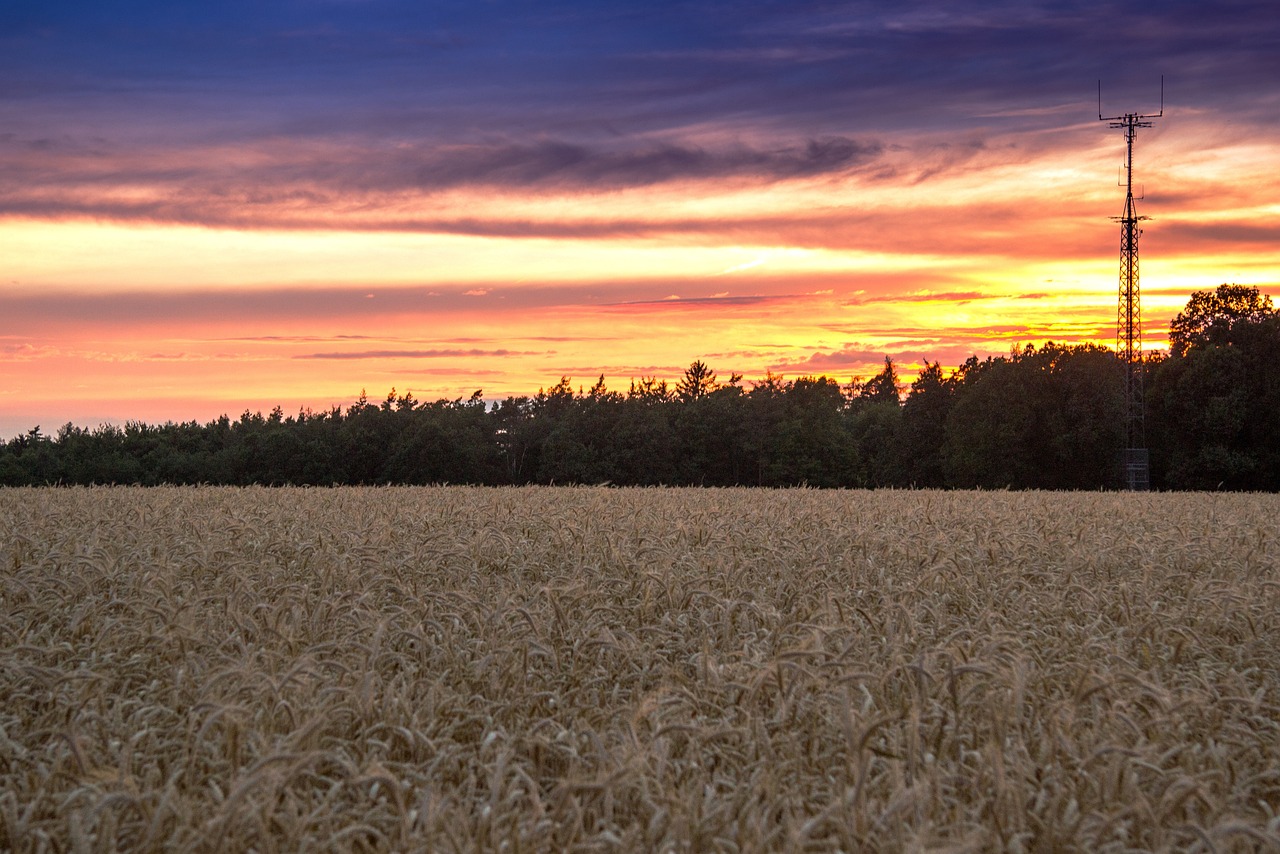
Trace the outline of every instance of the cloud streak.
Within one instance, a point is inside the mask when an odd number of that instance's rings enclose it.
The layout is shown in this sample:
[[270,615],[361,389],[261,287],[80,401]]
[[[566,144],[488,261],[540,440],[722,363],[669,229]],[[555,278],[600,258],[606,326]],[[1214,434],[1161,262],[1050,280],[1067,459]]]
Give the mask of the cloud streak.
[[430,190],[461,186],[544,187],[599,190],[643,186],[664,182],[741,178],[751,180],[776,181],[845,171],[868,164],[882,154],[883,146],[876,142],[860,142],[843,137],[806,140],[800,145],[770,150],[742,145],[720,150],[670,143],[663,143],[620,150],[556,140],[527,145],[449,147],[414,157],[424,161],[411,171],[413,186]]
[[0,216],[46,218],[90,217],[126,221],[191,224],[215,227],[412,231],[486,236],[607,238],[626,235],[667,235],[692,228],[705,232],[715,228],[714,221],[619,218],[606,207],[589,219],[562,215],[514,220],[500,215],[431,216],[421,211],[441,208],[434,196],[446,192],[453,208],[458,193],[505,193],[537,199],[540,194],[604,193],[670,185],[708,184],[749,186],[853,174],[877,162],[884,148],[880,143],[829,137],[765,147],[740,143],[716,146],[666,141],[605,143],[547,140],[530,144],[426,144],[386,147],[362,139],[319,145],[272,141],[248,144],[247,151],[216,149],[118,151],[99,155],[29,150],[21,140],[0,145],[18,152],[0,163]]
[[293,355],[293,359],[328,360],[408,359],[420,359],[494,357],[509,357],[547,355],[547,351],[516,351],[503,348],[495,349],[452,349],[393,350],[339,351],[321,352]]

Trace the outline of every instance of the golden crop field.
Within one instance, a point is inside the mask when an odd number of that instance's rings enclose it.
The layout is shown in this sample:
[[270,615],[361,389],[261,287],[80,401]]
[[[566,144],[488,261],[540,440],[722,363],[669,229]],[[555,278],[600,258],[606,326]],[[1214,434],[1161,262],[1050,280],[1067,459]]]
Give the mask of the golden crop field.
[[0,847],[18,851],[917,851],[1280,850],[1280,497],[1251,495],[988,493],[445,487],[344,489],[117,488],[0,490]]

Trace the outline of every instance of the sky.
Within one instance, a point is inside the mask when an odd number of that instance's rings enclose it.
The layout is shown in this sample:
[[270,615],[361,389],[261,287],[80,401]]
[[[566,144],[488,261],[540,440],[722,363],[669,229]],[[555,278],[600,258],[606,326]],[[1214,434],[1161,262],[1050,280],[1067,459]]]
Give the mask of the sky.
[[408,391],[420,400],[529,395],[566,377],[589,388],[601,374],[616,391],[645,376],[675,380],[695,358],[727,377],[871,377],[890,356],[908,381],[927,359],[946,366],[1047,341],[1115,345],[1124,134],[1097,120],[1104,115],[1160,112],[1135,140],[1135,183],[1140,194],[1142,307],[1147,349],[1162,348],[1167,324],[1194,291],[1233,281],[1280,296],[1280,19],[1273,2],[819,2],[554,0],[8,1],[0,6],[0,437],[76,424],[207,420],[248,410],[321,410]]

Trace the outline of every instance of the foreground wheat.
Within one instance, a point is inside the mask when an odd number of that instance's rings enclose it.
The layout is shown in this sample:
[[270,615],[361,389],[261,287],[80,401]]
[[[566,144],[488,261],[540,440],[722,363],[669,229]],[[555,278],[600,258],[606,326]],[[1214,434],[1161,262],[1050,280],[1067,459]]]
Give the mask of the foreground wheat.
[[0,490],[0,846],[18,851],[211,850],[886,850],[1255,850],[1280,845],[1280,498],[1259,496],[456,488],[289,490],[196,488]]

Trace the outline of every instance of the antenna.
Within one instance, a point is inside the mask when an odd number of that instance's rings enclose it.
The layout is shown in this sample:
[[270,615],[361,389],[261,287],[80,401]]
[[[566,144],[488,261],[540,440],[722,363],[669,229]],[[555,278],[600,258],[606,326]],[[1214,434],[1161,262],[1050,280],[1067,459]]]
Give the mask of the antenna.
[[1142,232],[1137,223],[1150,217],[1137,215],[1133,186],[1133,144],[1137,129],[1152,127],[1154,119],[1162,117],[1164,108],[1164,78],[1162,74],[1160,110],[1157,114],[1129,113],[1107,117],[1103,117],[1101,101],[1101,80],[1098,81],[1098,120],[1108,122],[1111,129],[1124,129],[1126,142],[1125,185],[1127,190],[1124,214],[1111,220],[1121,223],[1121,238],[1119,296],[1117,315],[1117,352],[1124,369],[1125,422],[1126,445],[1123,455],[1124,482],[1128,491],[1146,491],[1149,487],[1149,453],[1145,445],[1144,384],[1145,365],[1142,350],[1141,309],[1140,305],[1138,240]]
[[[1099,78],[1098,82],[1098,115],[1099,121],[1122,122],[1130,118],[1145,119],[1153,119],[1162,117],[1164,108],[1164,75],[1161,75],[1160,111],[1155,114],[1127,114],[1119,116],[1107,117],[1103,117],[1101,106],[1101,82]],[[1125,125],[1121,124],[1112,127],[1122,127]]]

